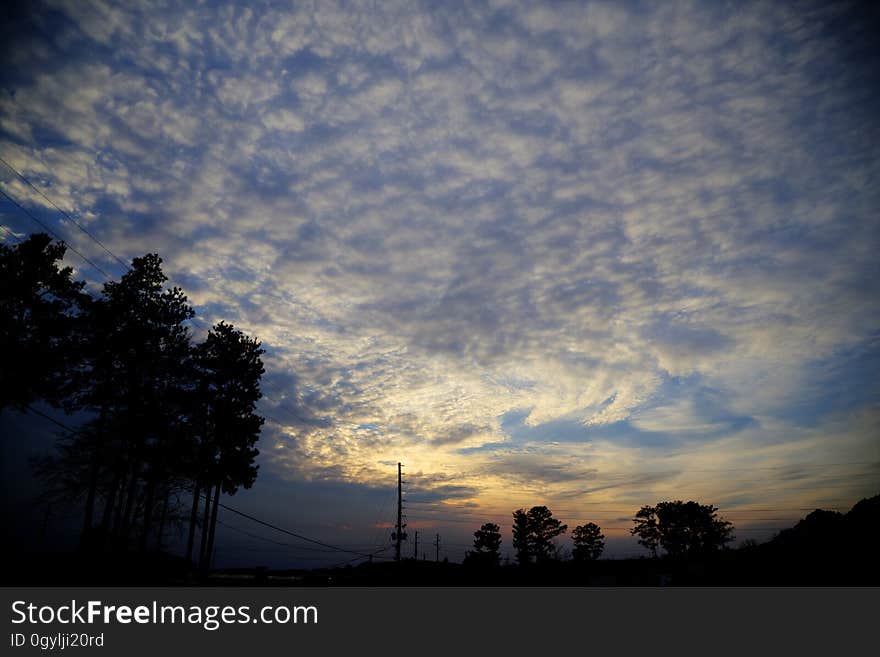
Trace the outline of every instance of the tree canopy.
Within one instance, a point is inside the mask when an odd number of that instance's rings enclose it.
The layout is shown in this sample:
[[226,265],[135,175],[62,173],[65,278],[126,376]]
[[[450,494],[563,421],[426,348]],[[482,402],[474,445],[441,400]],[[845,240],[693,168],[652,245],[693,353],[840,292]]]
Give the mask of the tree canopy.
[[553,539],[567,531],[567,525],[552,517],[552,512],[545,506],[533,506],[529,510],[519,509],[513,513],[513,543],[518,563],[524,565],[534,561],[540,563],[552,559],[555,555],[555,546]]
[[654,506],[644,506],[637,512],[631,534],[639,537],[639,543],[651,551],[652,555],[656,557],[661,547],[670,558],[694,557],[707,554],[721,549],[733,540],[733,525],[717,516],[718,509],[711,505],[703,505],[693,501],[663,501]]
[[474,532],[474,549],[466,554],[465,563],[474,564],[493,566],[498,566],[500,559],[500,547],[502,539],[499,526],[493,523],[485,523],[478,530]]
[[575,561],[590,561],[598,559],[604,550],[605,542],[604,537],[599,526],[594,523],[590,522],[583,525],[575,527],[572,533],[572,537],[574,545],[572,556]]
[[4,363],[0,371],[0,411],[7,407],[24,408],[37,399],[54,404],[61,403],[66,382],[71,374],[74,336],[78,317],[90,299],[83,291],[84,282],[74,280],[72,267],[60,266],[66,251],[64,243],[55,243],[47,234],[34,234],[15,246],[0,243],[0,346]]

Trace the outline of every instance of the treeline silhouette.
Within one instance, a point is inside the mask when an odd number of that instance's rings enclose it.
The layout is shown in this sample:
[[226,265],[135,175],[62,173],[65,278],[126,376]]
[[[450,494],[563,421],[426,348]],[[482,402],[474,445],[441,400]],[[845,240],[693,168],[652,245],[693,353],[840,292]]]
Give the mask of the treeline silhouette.
[[[599,526],[592,522],[578,526],[572,533],[574,547],[569,559],[552,540],[568,530],[544,505],[513,512],[513,563],[505,563],[501,558],[502,537],[499,525],[487,522],[474,532],[473,546],[461,564],[439,561],[404,560],[399,563],[364,563],[340,568],[276,572],[276,584],[359,586],[395,585],[588,586],[801,586],[880,585],[880,563],[876,556],[880,527],[880,495],[859,501],[847,514],[817,509],[789,529],[783,530],[764,544],[746,541],[738,548],[732,548],[734,526],[717,516],[717,508],[692,502],[663,501],[634,513],[632,533],[647,550],[643,558],[600,559],[605,543]],[[255,572],[256,582],[272,584],[265,571]],[[221,577],[216,582],[234,583]]]
[[[639,537],[639,543],[648,549],[655,560],[659,556],[658,550],[662,549],[665,557],[671,560],[693,559],[707,556],[724,549],[733,539],[733,524],[718,517],[716,507],[695,502],[665,501],[653,506],[644,506],[635,515],[631,534]],[[535,506],[528,509],[520,509],[513,512],[512,539],[516,563],[522,567],[534,567],[564,560],[564,556],[554,539],[567,532],[568,526],[555,518],[547,506]],[[474,532],[473,549],[466,554],[462,565],[479,568],[494,568],[500,566],[502,538],[499,525],[487,522]],[[581,564],[598,560],[604,551],[605,537],[597,523],[588,522],[573,529],[571,561]]]
[[196,344],[187,323],[195,314],[181,288],[167,286],[160,256],[152,253],[135,259],[120,280],[105,282],[99,296],[91,296],[69,267],[60,266],[67,247],[44,234],[34,234],[15,246],[0,244],[0,326],[4,358],[0,374],[0,409],[40,412],[32,406],[38,401],[86,418],[77,429],[65,430],[54,453],[37,459],[33,465],[46,485],[42,500],[49,505],[81,505],[83,516],[80,551],[94,554],[159,552],[171,525],[187,529],[186,557],[204,568],[213,549],[219,497],[253,485],[257,474],[255,445],[264,420],[256,412],[263,369],[261,342],[222,321],[211,328],[202,342]]
[[[552,513],[546,506],[534,506],[528,510],[520,509],[513,513],[512,534],[517,563],[521,566],[541,565],[560,558],[559,550],[553,539],[566,532],[568,526],[553,518]],[[473,549],[467,552],[463,561],[463,565],[474,568],[497,568],[502,560],[500,551],[502,540],[499,526],[494,523],[485,523],[474,534]],[[594,523],[589,524],[575,529],[575,559],[582,560],[598,558],[604,548],[604,537]]]

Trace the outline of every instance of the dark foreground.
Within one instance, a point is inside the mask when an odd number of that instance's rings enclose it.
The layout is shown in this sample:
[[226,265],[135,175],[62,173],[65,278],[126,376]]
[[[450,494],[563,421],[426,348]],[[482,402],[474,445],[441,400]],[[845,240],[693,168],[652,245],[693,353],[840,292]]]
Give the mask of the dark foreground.
[[165,555],[122,558],[105,557],[98,561],[74,554],[35,555],[17,560],[15,567],[5,572],[4,585],[43,586],[334,586],[713,586],[880,586],[880,567],[876,558],[844,558],[841,554],[818,560],[808,553],[796,557],[761,549],[732,550],[701,561],[677,562],[661,559],[600,560],[592,563],[556,562],[523,568],[515,565],[486,569],[476,569],[452,563],[405,560],[399,563],[379,563],[332,569],[300,570],[234,569],[200,573],[181,560]]
[[413,560],[373,563],[329,569],[302,570],[234,569],[200,572],[182,558],[162,553],[92,554],[80,553],[8,554],[1,584],[25,586],[335,586],[781,586],[880,586],[880,559],[876,556],[880,538],[880,495],[860,501],[846,514],[817,510],[767,542],[685,559],[650,558],[583,562],[555,561],[525,566],[509,565],[493,567]]

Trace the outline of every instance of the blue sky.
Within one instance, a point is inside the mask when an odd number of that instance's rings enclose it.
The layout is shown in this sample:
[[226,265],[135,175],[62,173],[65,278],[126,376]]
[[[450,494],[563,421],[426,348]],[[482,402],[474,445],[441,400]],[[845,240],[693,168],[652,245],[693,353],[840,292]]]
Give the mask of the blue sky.
[[[880,204],[880,52],[876,45],[877,17],[844,3],[372,3],[56,2],[39,2],[7,21],[0,98],[0,154],[124,259],[158,251],[173,282],[184,287],[204,323],[227,320],[264,340],[267,351],[260,481],[235,501],[287,525],[358,544],[383,539],[373,498],[393,486],[398,460],[413,476],[411,523],[463,543],[480,522],[493,519],[508,528],[512,509],[542,503],[580,522],[618,526],[642,504],[680,497],[715,503],[742,527],[759,526],[764,508],[794,520],[811,506],[843,507],[878,491],[878,372]],[[102,267],[118,276],[119,265],[4,168],[1,186]],[[35,228],[9,203],[0,206],[4,240]],[[101,276],[71,253],[70,264],[97,286]],[[619,555],[635,548],[623,531],[611,531]],[[230,533],[226,544],[251,549]]]

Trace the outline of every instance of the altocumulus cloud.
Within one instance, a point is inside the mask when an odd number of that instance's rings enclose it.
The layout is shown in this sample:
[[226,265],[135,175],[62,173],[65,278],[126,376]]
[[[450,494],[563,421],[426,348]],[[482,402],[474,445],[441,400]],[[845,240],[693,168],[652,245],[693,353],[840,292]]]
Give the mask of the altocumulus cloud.
[[[112,3],[50,1],[11,16],[6,29],[0,105],[0,153],[90,227],[114,252],[126,258],[157,250],[207,321],[225,319],[260,337],[269,348],[266,410],[284,426],[266,425],[262,461],[278,478],[378,484],[399,459],[425,476],[424,496],[506,509],[542,498],[650,501],[673,490],[748,503],[733,467],[877,461],[877,384],[866,368],[877,362],[880,109],[876,24],[848,5],[637,3],[315,3],[283,8],[277,3]],[[794,477],[793,488],[759,495],[810,502],[873,492],[856,481],[846,491]],[[4,171],[3,188],[49,216],[55,211]],[[69,241],[119,274],[118,267],[66,223],[58,224]],[[856,400],[815,390],[817,377],[840,390],[852,379],[866,382]],[[5,205],[1,223],[18,234],[32,227]],[[731,469],[710,481],[681,479],[700,468]],[[869,354],[862,362],[833,363],[854,352]]]

